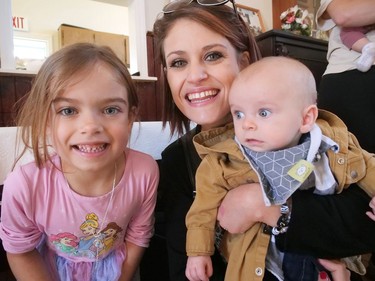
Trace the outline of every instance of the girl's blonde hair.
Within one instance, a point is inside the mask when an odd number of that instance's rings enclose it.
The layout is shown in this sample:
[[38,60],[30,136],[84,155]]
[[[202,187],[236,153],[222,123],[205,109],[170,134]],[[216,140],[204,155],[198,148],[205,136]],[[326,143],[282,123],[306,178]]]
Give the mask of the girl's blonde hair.
[[47,129],[51,107],[54,100],[57,96],[63,93],[66,88],[79,78],[78,76],[90,71],[98,63],[103,63],[111,69],[117,81],[126,88],[128,94],[129,110],[130,120],[135,120],[138,109],[138,99],[135,86],[126,66],[115,54],[109,47],[101,46],[89,43],[78,43],[64,47],[47,58],[35,78],[30,93],[21,101],[16,120],[16,124],[20,127],[19,135],[26,148],[17,159],[20,159],[27,149],[31,149],[37,165],[39,167],[51,158],[48,150]]

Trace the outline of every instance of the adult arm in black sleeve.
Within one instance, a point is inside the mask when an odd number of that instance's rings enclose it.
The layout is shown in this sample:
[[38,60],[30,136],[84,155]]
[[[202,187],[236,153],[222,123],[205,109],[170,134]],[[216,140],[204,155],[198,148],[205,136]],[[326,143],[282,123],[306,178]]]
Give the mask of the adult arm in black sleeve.
[[[185,217],[194,199],[194,193],[195,187],[192,182],[191,173],[195,175],[197,164],[194,165],[194,161],[186,161],[186,149],[184,150],[181,138],[168,147],[162,154],[162,159],[160,165],[160,182],[159,186],[160,192],[160,201],[164,209],[165,217],[165,235],[167,243],[169,265],[170,281],[183,281],[188,280],[185,276],[185,271],[187,259],[186,248],[186,232]],[[210,280],[215,281],[223,281],[225,273],[225,265],[217,251],[212,258],[214,272]],[[194,148],[190,153],[195,153],[194,156],[198,157]],[[188,163],[192,163],[192,167],[188,168]]]
[[185,247],[186,235],[185,217],[193,201],[188,175],[186,170],[184,157],[182,148],[177,141],[169,146],[162,154],[162,159],[160,165],[160,181],[159,185],[160,193],[160,200],[163,206],[165,215],[165,236],[167,244],[170,280],[183,281],[188,280],[185,276],[185,270],[187,259]]
[[[339,194],[321,196],[315,194],[310,190],[303,191],[297,190],[292,196],[292,204],[291,217],[286,234],[275,236],[279,250],[310,255],[322,258],[340,258],[359,254],[375,252],[375,222],[366,215],[366,211],[370,210],[369,204],[370,198],[365,192],[356,185],[352,185]],[[252,226],[253,222],[260,221],[275,226],[280,213],[280,207],[276,206],[266,207],[263,201],[261,201],[262,195],[261,186],[253,184],[238,187],[230,191],[224,199],[220,208],[225,211],[219,212],[219,220],[222,227],[233,233],[240,233]]]
[[367,253],[375,252],[375,222],[366,215],[366,211],[370,210],[369,203],[371,199],[362,189],[355,185],[353,185],[339,194],[323,196],[317,195],[309,191],[296,191],[292,197],[292,209],[291,218],[288,230],[284,237],[278,238],[278,245],[281,250],[306,254],[329,259],[344,257]]

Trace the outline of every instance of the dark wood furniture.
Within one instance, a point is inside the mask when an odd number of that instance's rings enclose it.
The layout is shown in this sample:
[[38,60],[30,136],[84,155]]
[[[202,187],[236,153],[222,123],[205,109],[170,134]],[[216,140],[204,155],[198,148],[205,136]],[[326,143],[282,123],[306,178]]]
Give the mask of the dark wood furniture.
[[14,107],[17,101],[21,99],[24,95],[30,91],[31,87],[32,80],[35,76],[33,74],[11,73],[0,73],[0,126],[14,126],[14,119],[15,111]]
[[[134,76],[134,80],[137,90],[140,104],[139,109],[139,121],[156,121],[161,120],[161,97],[162,73],[159,61],[155,56],[153,35],[150,31],[147,35],[148,62],[149,74],[150,77],[158,77],[157,81],[151,80],[141,80]],[[10,73],[0,72],[0,126],[14,126],[15,108],[15,103],[30,91],[35,74],[26,74],[18,71],[14,73]]]
[[270,56],[288,56],[297,59],[306,65],[313,73],[317,84],[318,85],[325,70],[328,63],[326,57],[328,45],[328,42],[323,40],[313,38],[308,36],[298,35],[287,31],[279,30],[270,30],[256,37],[257,42],[263,57]]
[[[17,72],[19,73],[0,73],[0,127],[13,126],[15,125],[14,119],[16,111],[15,108],[16,103],[31,90],[32,82],[35,76],[34,74],[24,74]],[[139,113],[140,121],[151,121],[160,120],[161,116],[160,107],[160,100],[158,96],[159,91],[156,91],[156,87],[157,81],[140,80],[134,79],[137,90],[140,104]]]
[[[140,104],[139,105],[139,121],[156,121],[161,120],[161,94],[162,76],[163,74],[160,65],[159,59],[155,57],[155,52],[153,36],[152,32],[148,32],[147,36],[148,62],[149,76],[158,78],[156,81],[152,80],[141,80],[134,76],[134,80],[137,90]],[[15,103],[30,91],[35,74],[26,74],[19,71],[12,73],[0,72],[0,127],[5,126],[14,126],[15,108]]]

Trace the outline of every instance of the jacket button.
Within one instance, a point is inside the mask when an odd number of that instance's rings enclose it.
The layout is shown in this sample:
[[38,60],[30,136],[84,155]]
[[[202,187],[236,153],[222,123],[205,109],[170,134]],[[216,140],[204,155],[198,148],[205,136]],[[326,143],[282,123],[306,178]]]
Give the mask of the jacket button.
[[345,162],[344,158],[338,158],[337,162],[339,163],[337,164],[343,165]]
[[358,173],[355,171],[351,171],[351,173],[350,174],[352,179],[356,179],[358,177]]
[[258,276],[262,276],[263,272],[263,269],[261,267],[257,267],[255,270],[255,274]]

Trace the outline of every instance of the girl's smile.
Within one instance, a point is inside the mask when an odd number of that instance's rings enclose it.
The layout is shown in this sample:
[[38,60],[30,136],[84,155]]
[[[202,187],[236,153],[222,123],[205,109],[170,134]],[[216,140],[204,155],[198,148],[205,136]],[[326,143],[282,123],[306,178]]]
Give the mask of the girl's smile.
[[53,147],[60,156],[64,172],[71,173],[78,172],[91,174],[89,178],[96,177],[104,174],[113,175],[114,163],[121,159],[119,163],[123,162],[124,151],[128,142],[132,122],[129,118],[127,91],[122,85],[117,82],[111,70],[103,64],[98,64],[92,69],[81,71],[75,83],[71,83],[64,92],[57,96],[53,103],[53,108],[51,112],[52,128],[49,129]]

